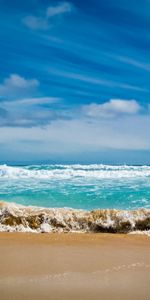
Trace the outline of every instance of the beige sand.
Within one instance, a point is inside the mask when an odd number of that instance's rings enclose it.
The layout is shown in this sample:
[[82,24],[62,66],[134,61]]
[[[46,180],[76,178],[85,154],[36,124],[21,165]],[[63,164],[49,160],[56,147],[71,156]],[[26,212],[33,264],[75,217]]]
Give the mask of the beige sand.
[[20,300],[24,299],[29,300],[43,300],[47,299],[56,300],[76,300],[93,299],[105,300],[110,299],[125,300],[129,299],[150,300],[150,238],[146,236],[114,235],[108,234],[46,234],[0,233],[0,300]]

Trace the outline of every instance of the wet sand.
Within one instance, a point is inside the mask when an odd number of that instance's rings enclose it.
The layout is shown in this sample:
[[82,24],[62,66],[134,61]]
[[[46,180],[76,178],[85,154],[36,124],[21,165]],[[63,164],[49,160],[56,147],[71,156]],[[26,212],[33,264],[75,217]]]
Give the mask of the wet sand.
[[76,299],[81,300],[87,299],[104,300],[112,299],[123,300],[138,300],[150,300],[150,237],[140,235],[138,236],[133,235],[105,234],[57,234],[40,234],[18,233],[0,233],[0,300],[45,300],[49,299],[60,300]]

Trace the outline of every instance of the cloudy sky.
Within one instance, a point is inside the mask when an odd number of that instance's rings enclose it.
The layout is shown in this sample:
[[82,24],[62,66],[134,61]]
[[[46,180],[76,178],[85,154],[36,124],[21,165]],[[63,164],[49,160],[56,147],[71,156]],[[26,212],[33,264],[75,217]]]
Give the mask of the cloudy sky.
[[150,164],[150,0],[70,0],[66,1],[46,0],[0,0],[0,162],[75,162],[129,163]]

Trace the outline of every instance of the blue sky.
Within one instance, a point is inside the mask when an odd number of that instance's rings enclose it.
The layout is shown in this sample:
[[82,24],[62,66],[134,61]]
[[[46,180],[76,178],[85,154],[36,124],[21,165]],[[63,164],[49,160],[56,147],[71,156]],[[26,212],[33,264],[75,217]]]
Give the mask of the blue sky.
[[0,0],[0,64],[1,68],[0,77],[0,162],[7,162],[41,161],[76,162],[135,163],[150,163],[150,135],[149,131],[150,125],[150,0],[120,0],[116,1],[110,0],[71,0],[67,1],[29,0],[24,1],[16,0]]

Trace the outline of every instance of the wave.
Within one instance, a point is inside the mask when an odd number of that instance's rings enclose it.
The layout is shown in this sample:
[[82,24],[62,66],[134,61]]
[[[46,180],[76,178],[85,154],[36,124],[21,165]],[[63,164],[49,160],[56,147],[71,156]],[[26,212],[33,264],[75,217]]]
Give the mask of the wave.
[[142,178],[150,176],[150,166],[125,166],[127,165],[119,166],[113,166],[105,165],[99,164],[101,165],[53,165],[33,166],[19,167],[15,167],[4,165],[0,165],[0,178],[21,179],[60,179],[83,178],[106,179],[112,178],[110,179],[123,178]]
[[124,210],[108,209],[101,209],[89,211],[65,208],[61,208],[57,209],[53,208],[46,208],[30,206],[24,206],[13,203],[0,202],[0,231],[7,231],[14,232],[12,231],[29,232],[46,232],[50,233],[55,232],[95,232],[122,233],[141,232],[145,231],[150,232],[150,210],[146,209],[132,210],[128,211]]

